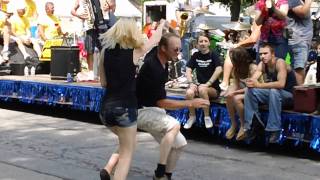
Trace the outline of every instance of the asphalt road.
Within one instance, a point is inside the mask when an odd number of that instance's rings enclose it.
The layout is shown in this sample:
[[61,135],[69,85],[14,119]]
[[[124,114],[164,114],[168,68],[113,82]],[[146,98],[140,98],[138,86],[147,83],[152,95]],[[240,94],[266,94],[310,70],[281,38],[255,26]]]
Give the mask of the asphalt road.
[[[89,180],[99,180],[98,172],[104,165],[107,158],[116,148],[117,143],[116,138],[107,128],[100,124],[95,113],[88,113],[37,106],[24,106],[14,103],[9,106],[0,101],[0,180],[7,180],[56,180],[60,179]],[[177,169],[172,179],[179,180],[285,180],[315,180],[320,179],[319,165],[320,154],[313,153],[307,148],[298,148],[273,146],[266,148],[261,146],[231,143],[207,136],[202,130],[194,130],[188,133],[188,144],[178,164]],[[151,180],[158,158],[158,145],[148,133],[139,132],[137,138],[138,143],[128,180]]]

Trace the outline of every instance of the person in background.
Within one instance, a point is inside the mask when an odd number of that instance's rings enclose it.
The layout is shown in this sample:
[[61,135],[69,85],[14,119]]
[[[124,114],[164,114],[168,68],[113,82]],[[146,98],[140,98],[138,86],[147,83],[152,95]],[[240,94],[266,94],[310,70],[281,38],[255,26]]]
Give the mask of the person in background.
[[149,39],[155,31],[158,25],[158,22],[154,21],[153,21],[148,28],[147,30],[146,28],[146,34]]
[[37,6],[34,0],[25,0],[25,6],[26,4],[25,13],[25,17],[28,18],[28,19],[30,23],[34,23],[37,19],[38,17]]
[[143,29],[142,29],[144,34],[147,35],[151,28],[152,20],[150,16],[146,16],[146,21],[144,27],[143,25]]
[[210,1],[208,0],[175,0],[175,2],[174,3],[177,11],[176,12],[176,17],[178,22],[180,22],[180,18],[181,12],[178,11],[182,11],[203,10],[207,10],[209,9]]
[[32,38],[31,36],[29,19],[25,16],[25,6],[24,2],[21,2],[16,5],[17,11],[17,12],[11,19],[12,34],[11,38],[15,40],[18,45],[18,47],[21,52],[22,53],[25,60],[32,57],[27,53],[24,45],[32,45],[38,56],[38,59],[41,55],[41,49],[37,39]]
[[[256,51],[254,47],[254,46],[258,41],[260,37],[260,32],[261,24],[259,27],[254,21],[251,27],[251,33],[249,37],[243,40],[236,44],[234,44],[234,48],[240,47],[244,47],[251,51],[251,52],[255,52]],[[223,76],[222,81],[219,86],[223,92],[222,91],[221,95],[224,95],[229,86],[229,84],[230,76],[234,66],[233,65],[230,59],[229,52],[228,50],[224,63],[223,68]]]
[[[199,34],[197,41],[199,51],[194,53],[188,63],[187,62],[186,76],[190,85],[186,92],[186,99],[193,99],[196,95],[204,99],[208,100],[211,98],[217,98],[220,92],[219,83],[219,77],[222,72],[221,62],[218,54],[213,51],[211,52],[209,48],[210,44],[210,39],[207,34],[203,32]],[[186,129],[190,129],[193,124],[196,120],[195,108],[189,108],[189,118],[184,127]],[[209,112],[209,107],[204,107],[204,120],[206,128],[212,128],[213,124]],[[192,73],[194,69],[196,72],[197,82],[193,81]]]
[[289,51],[287,38],[285,34],[286,21],[288,10],[288,0],[259,0],[256,4],[256,15],[255,20],[257,25],[261,25],[261,33],[259,43],[264,43],[266,42],[271,44],[274,48],[275,52],[275,56],[282,59],[285,59]]
[[144,58],[144,63],[139,72],[137,79],[137,93],[138,103],[140,108],[138,112],[138,128],[151,134],[160,145],[160,155],[158,164],[153,177],[153,180],[171,180],[171,177],[181,153],[187,143],[185,138],[180,131],[180,124],[176,119],[171,116],[166,114],[166,109],[171,110],[184,108],[188,107],[201,108],[209,106],[209,102],[210,101],[198,98],[191,100],[178,100],[168,99],[166,96],[165,84],[168,80],[168,61],[176,60],[181,48],[181,42],[179,36],[173,33],[165,33],[162,37],[158,45],[151,50]]
[[317,60],[319,63],[320,59],[320,43],[318,42],[312,45],[315,47],[311,49],[313,49],[313,50],[309,52],[307,64],[306,62],[306,76],[304,81],[304,85],[308,85],[317,83],[317,73],[318,73],[320,74],[320,70],[319,72],[317,72]]
[[140,58],[146,54],[150,49],[158,43],[161,37],[166,21],[162,20],[153,36],[144,45],[144,40],[141,31],[137,26],[134,16],[128,12],[124,12],[124,14],[119,14],[120,18],[107,32],[101,34],[102,50],[100,64],[100,78],[101,86],[107,89],[107,92],[101,102],[100,117],[102,122],[118,137],[119,147],[117,151],[112,154],[107,164],[100,172],[100,176],[101,180],[110,179],[110,174],[114,168],[115,169],[114,180],[125,180],[127,177],[136,143],[137,119],[137,110],[136,85],[136,67]]
[[8,62],[9,60],[10,51],[9,50],[9,46],[11,30],[11,24],[8,20],[9,18],[12,14],[12,12],[7,12],[7,4],[11,1],[9,0],[0,0],[0,10],[1,8],[0,15],[0,30],[3,37],[3,48],[0,54],[1,54],[0,59],[0,65]]
[[47,40],[52,39],[59,38],[62,36],[68,35],[66,34],[68,33],[63,33],[61,29],[61,23],[58,17],[54,15],[54,3],[52,2],[46,2],[45,5],[45,10],[46,14],[42,16],[39,17],[38,28],[38,33],[40,38],[43,42],[43,43]]
[[[188,13],[188,17],[187,21],[191,20],[192,16],[196,16],[196,12],[191,12],[197,10],[199,10],[197,11],[203,10],[207,11],[209,9],[210,1],[208,0],[175,0],[174,3],[176,15],[177,24],[177,28],[180,32],[182,28],[189,28],[188,26],[184,27],[179,27],[183,24],[181,18],[182,14],[187,13]],[[192,32],[188,32],[188,29],[185,31],[189,33],[182,34],[181,40],[182,42],[182,58],[186,60],[187,61],[189,61],[190,57],[190,39],[192,36]],[[204,20],[199,18],[199,22],[192,22],[192,26],[195,27],[200,24],[205,22],[202,21]],[[195,29],[190,30],[195,32]],[[195,38],[197,37],[192,37]]]
[[232,85],[228,89],[224,96],[226,97],[226,106],[228,110],[231,123],[231,127],[227,131],[225,135],[227,139],[232,139],[236,133],[237,129],[238,129],[236,120],[235,116],[237,112],[239,116],[239,130],[236,137],[236,140],[242,140],[245,134],[244,131],[244,103],[243,103],[245,88],[245,81],[247,78],[251,78],[255,71],[257,67],[253,62],[254,62],[245,48],[241,46],[230,50],[230,54],[229,52],[231,62],[234,68],[232,69],[233,73],[234,81]]
[[[99,34],[99,30],[91,19],[96,17],[94,15],[89,13],[94,13],[88,9],[90,9],[89,4],[85,1],[87,0],[75,0],[75,2],[71,12],[72,15],[82,20],[83,24],[83,30],[85,33],[85,49],[87,52],[87,61],[88,67],[89,73],[88,71],[89,80],[94,80],[94,78],[93,65],[95,48],[101,49],[101,45],[99,39],[98,40]],[[109,29],[116,21],[116,19],[113,13],[115,12],[116,4],[115,0],[106,0],[104,4],[101,5],[105,20],[108,27]]]
[[36,38],[38,38],[37,27],[38,15],[37,6],[34,0],[25,0],[26,7],[25,10],[26,11],[25,15],[28,19],[30,23],[30,25],[31,37]]
[[102,5],[102,10],[104,17],[105,22],[107,26],[107,27],[106,31],[107,30],[113,26],[115,24],[116,20],[116,16],[114,14],[116,7],[116,0],[105,0],[103,4]]
[[307,0],[303,1],[299,0],[288,0],[289,7],[288,18],[287,22],[288,22],[287,28],[288,30],[288,39],[290,51],[292,54],[292,59],[291,63],[295,73],[298,85],[302,85],[304,83],[305,73],[305,69],[312,40],[313,34],[313,24],[311,18],[310,7],[311,9],[312,0]]
[[[258,130],[263,129],[270,134],[269,143],[276,143],[279,139],[282,127],[281,120],[281,115],[282,107],[286,105],[293,105],[293,88],[296,84],[296,81],[294,71],[288,66],[286,64],[284,60],[275,56],[275,51],[271,45],[272,44],[264,43],[260,45],[259,53],[261,61],[252,77],[245,80],[247,88],[244,99],[244,125],[245,135],[243,139],[254,139]],[[259,104],[267,104],[268,106],[269,114],[266,126],[264,124],[259,114]],[[263,83],[259,82],[258,78],[263,75]],[[250,125],[254,125],[252,130]]]

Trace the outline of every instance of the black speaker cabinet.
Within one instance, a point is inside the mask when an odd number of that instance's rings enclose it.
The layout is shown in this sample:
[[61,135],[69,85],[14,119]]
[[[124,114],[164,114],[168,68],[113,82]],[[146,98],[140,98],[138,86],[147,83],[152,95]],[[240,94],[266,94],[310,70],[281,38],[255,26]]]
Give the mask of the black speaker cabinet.
[[77,74],[80,70],[79,52],[79,48],[76,46],[52,46],[51,49],[51,64],[50,62],[51,78],[53,80],[66,80],[67,78],[67,74],[69,73],[73,76]]

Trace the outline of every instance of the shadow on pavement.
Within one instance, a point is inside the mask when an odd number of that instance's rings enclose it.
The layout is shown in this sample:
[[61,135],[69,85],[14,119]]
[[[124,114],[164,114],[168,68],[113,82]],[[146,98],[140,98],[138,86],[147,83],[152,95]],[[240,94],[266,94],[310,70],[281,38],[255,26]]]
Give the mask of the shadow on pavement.
[[[217,144],[229,148],[233,148],[245,151],[252,152],[265,152],[271,154],[275,156],[283,156],[299,158],[308,159],[313,160],[320,161],[320,153],[313,150],[309,147],[309,143],[301,143],[296,146],[292,140],[288,140],[282,145],[277,144],[273,144],[265,145],[264,141],[263,139],[259,139],[249,144],[244,142],[238,142],[234,140],[226,140],[225,138],[218,135],[217,130],[213,133],[204,128],[196,127],[195,126],[188,130],[181,129],[182,133],[186,136],[186,138],[191,140],[198,141],[210,144]],[[19,102],[12,101],[10,102],[0,103],[0,108],[42,115],[61,118],[65,118],[71,120],[92,123],[97,124],[101,124],[99,118],[98,113],[87,111],[72,110],[68,107],[51,106],[47,106],[34,104],[26,104]]]
[[219,136],[215,131],[213,135],[207,129],[198,127],[193,127],[188,130],[181,129],[182,133],[184,134],[187,139],[198,141],[211,144],[218,144],[225,147],[229,148],[233,148],[245,151],[254,152],[263,152],[271,154],[275,156],[283,156],[299,158],[320,161],[320,153],[314,150],[309,147],[309,143],[300,143],[299,145],[295,145],[293,140],[289,140],[285,141],[282,145],[278,144],[272,144],[266,145],[263,138],[258,139],[254,141],[249,144],[243,141],[239,142],[235,140],[228,140],[223,137]]

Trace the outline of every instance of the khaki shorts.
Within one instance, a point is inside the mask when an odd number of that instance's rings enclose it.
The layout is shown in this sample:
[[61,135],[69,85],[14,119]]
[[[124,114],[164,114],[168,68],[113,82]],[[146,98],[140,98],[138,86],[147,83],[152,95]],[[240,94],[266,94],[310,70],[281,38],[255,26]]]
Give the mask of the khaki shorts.
[[[169,131],[176,125],[180,125],[180,124],[176,119],[171,116],[167,115],[165,110],[157,107],[145,107],[143,108],[138,110],[138,115],[137,124],[139,129],[149,132],[154,138],[158,143],[160,143],[162,139],[168,131]],[[174,148],[179,148],[184,146],[188,143],[187,142],[185,138],[182,134],[183,133],[179,132],[176,137],[176,139],[173,145]]]

